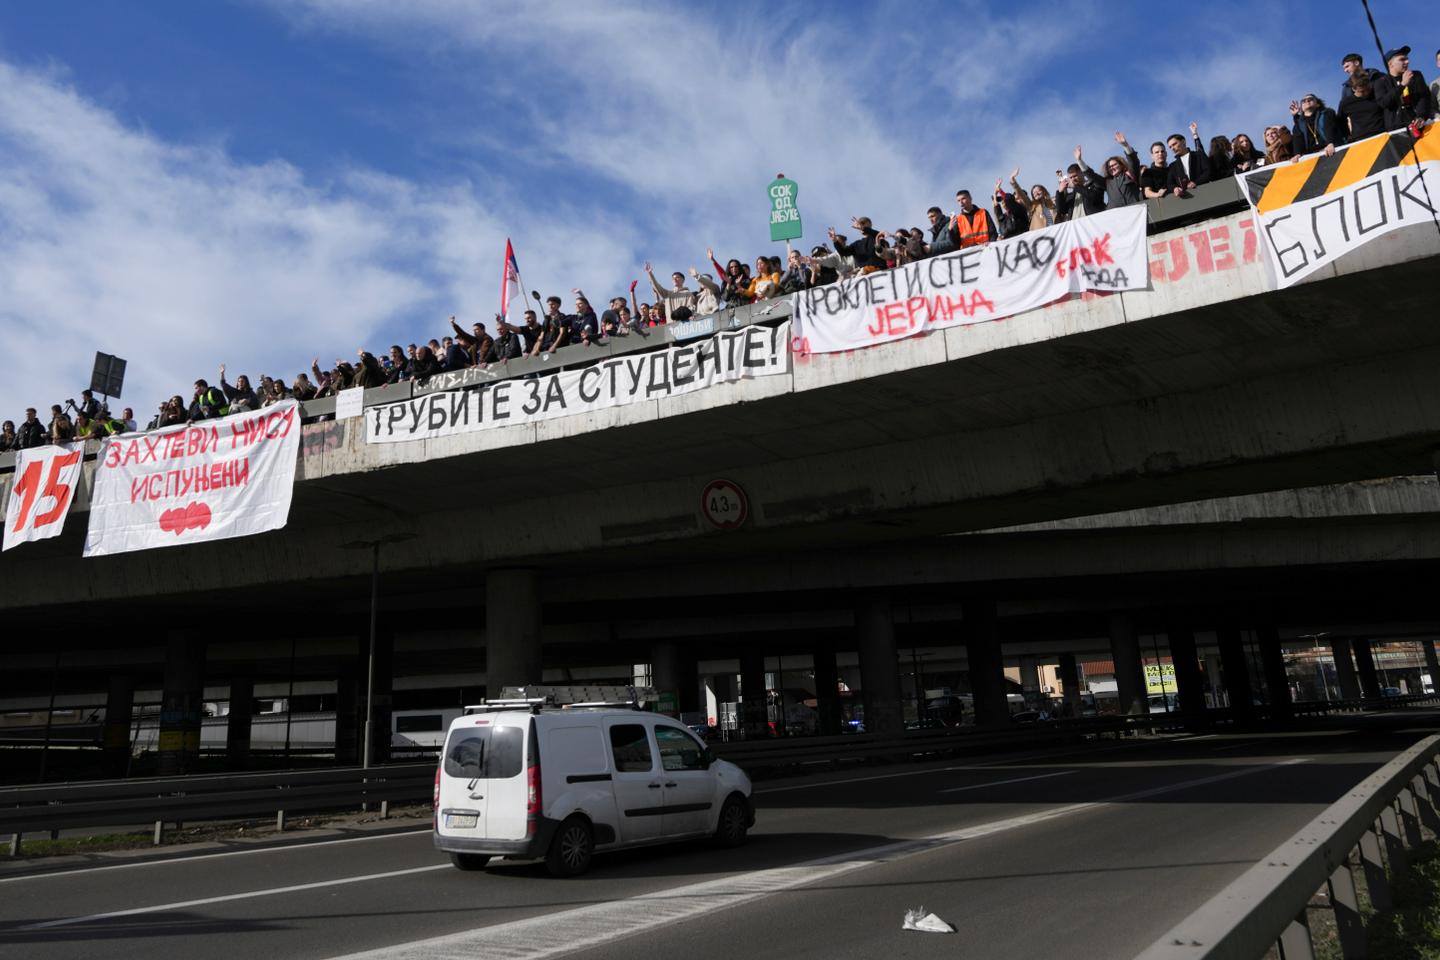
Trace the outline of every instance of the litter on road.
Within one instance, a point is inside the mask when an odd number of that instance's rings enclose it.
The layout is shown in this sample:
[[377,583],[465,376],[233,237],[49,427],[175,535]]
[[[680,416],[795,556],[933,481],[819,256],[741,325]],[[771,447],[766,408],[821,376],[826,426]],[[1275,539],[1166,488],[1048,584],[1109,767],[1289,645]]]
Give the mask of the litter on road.
[[942,933],[955,933],[954,927],[933,913],[927,913],[922,905],[919,909],[907,911],[901,929],[921,932]]

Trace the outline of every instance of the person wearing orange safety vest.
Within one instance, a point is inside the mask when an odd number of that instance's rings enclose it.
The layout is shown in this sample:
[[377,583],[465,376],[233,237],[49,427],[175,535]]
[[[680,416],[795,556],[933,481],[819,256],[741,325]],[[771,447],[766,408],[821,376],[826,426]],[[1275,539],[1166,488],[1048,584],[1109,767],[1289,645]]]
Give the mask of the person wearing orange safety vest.
[[997,239],[997,231],[993,219],[985,209],[974,206],[969,190],[961,190],[955,195],[960,208],[954,219],[954,233],[957,247],[964,248],[986,244]]

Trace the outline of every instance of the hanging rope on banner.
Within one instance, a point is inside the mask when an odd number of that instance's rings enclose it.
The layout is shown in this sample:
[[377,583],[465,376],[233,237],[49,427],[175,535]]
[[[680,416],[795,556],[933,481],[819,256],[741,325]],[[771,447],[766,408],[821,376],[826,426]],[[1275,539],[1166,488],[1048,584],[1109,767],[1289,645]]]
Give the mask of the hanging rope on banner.
[[[1428,184],[1423,175],[1423,169],[1416,145],[1417,136],[1412,132],[1410,151],[1416,164],[1417,174],[1426,198],[1426,203],[1432,214],[1432,221],[1436,227],[1437,235],[1440,235],[1440,216],[1431,197]],[[1361,0],[1383,67],[1388,74],[1388,63],[1385,59],[1385,48],[1378,31],[1368,0]],[[1416,128],[1412,125],[1412,131]]]

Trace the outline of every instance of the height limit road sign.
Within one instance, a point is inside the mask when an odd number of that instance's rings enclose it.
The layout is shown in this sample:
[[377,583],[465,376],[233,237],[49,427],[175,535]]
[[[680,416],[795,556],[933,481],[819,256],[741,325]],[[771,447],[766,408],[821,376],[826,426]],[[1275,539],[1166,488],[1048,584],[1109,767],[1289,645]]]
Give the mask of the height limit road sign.
[[735,529],[743,525],[749,516],[748,500],[742,488],[732,481],[717,479],[709,483],[704,489],[701,499],[701,509],[706,520],[714,527],[724,530]]

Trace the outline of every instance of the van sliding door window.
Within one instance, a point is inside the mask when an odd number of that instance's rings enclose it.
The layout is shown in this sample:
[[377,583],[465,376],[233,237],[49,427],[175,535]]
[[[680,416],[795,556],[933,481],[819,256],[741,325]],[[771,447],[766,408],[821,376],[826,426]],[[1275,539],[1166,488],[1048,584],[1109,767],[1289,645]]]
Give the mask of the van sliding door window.
[[610,728],[610,739],[616,772],[649,772],[653,766],[653,759],[645,726],[640,724],[616,724]]

